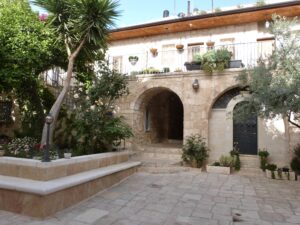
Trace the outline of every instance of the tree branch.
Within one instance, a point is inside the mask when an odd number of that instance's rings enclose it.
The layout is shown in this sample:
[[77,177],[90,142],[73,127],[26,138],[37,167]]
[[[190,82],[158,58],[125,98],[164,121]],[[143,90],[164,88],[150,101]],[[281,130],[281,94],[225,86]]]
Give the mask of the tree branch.
[[298,128],[300,128],[300,124],[298,124],[292,121],[291,118],[291,113],[289,113],[288,116],[288,122],[297,127]]

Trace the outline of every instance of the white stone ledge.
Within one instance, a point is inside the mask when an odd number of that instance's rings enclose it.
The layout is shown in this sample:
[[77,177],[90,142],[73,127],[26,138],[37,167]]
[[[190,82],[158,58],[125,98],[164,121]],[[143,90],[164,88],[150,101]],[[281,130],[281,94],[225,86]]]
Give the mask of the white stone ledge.
[[88,155],[73,157],[70,159],[61,159],[53,160],[50,162],[42,162],[39,160],[10,157],[0,157],[0,164],[10,164],[26,166],[30,166],[34,167],[45,168],[54,167],[62,165],[67,165],[84,162],[92,160],[94,160],[112,157],[113,156],[129,155],[132,153],[129,151],[125,151],[123,152],[116,152],[102,153],[90,155]]
[[141,165],[141,162],[125,162],[127,163],[122,163],[115,165],[110,166],[92,170],[79,173],[79,174],[72,175],[48,181],[38,181],[27,179],[8,176],[4,176],[0,175],[0,188],[5,189],[40,195],[44,196],[59,191],[69,188],[109,175]]

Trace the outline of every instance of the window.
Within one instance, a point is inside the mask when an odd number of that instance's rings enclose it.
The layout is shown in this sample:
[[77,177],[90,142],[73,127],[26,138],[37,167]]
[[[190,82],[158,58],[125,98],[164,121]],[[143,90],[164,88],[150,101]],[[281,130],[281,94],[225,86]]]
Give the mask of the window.
[[0,101],[0,123],[8,123],[12,122],[12,101]]
[[200,43],[192,43],[188,44],[188,61],[192,61],[194,60],[194,56],[198,54],[203,53],[205,50],[203,46],[204,46],[204,43],[202,42],[198,42]]
[[169,44],[167,45],[163,45],[162,48],[162,67],[172,67],[173,63],[174,65],[175,59],[175,44]]
[[271,55],[274,49],[275,45],[274,37],[270,37],[268,38],[261,38],[257,39],[257,44],[258,42],[257,48],[258,54],[258,58],[262,59],[266,59],[267,57]]
[[151,118],[150,111],[147,107],[145,114],[145,130],[146,132],[150,131],[151,125]]
[[232,59],[235,59],[235,51],[234,38],[223,38],[225,39],[220,39],[221,45],[222,46],[226,48],[230,53],[231,51],[232,57]]
[[122,56],[116,56],[114,57],[113,58],[113,69],[116,71],[120,73],[122,73]]

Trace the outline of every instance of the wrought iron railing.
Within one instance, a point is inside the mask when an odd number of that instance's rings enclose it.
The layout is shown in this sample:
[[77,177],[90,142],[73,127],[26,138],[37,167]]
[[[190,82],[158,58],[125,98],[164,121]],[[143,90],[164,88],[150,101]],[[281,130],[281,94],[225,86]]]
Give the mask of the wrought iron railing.
[[[242,64],[241,65],[246,68],[257,65],[259,59],[266,59],[271,54],[275,46],[273,40],[257,42],[249,43],[240,43],[221,45],[217,45],[213,47],[208,47],[204,45],[186,47],[182,50],[177,50],[174,44],[174,50],[162,51],[158,51],[153,54],[150,49],[144,52],[139,52],[121,55],[116,54],[114,55],[108,55],[108,60],[111,67],[124,74],[129,75],[156,73],[183,72],[187,71],[185,63],[193,60],[193,57],[197,54],[203,54],[213,48],[216,49],[225,48],[232,53],[231,60],[240,60]],[[132,59],[134,55],[135,59]]]

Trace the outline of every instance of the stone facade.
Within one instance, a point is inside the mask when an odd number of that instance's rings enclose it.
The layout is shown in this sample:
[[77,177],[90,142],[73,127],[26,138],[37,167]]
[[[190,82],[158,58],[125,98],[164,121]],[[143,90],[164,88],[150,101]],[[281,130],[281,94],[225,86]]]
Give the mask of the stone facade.
[[[143,146],[155,143],[168,141],[167,131],[169,116],[168,114],[160,114],[160,121],[150,120],[150,129],[146,130],[145,124],[146,114],[146,110],[150,108],[150,113],[160,113],[159,108],[165,108],[167,96],[172,94],[178,96],[183,106],[183,142],[187,136],[194,134],[201,134],[206,140],[211,151],[209,161],[215,161],[223,154],[228,154],[233,146],[233,137],[232,112],[235,105],[243,100],[244,93],[241,93],[230,100],[226,109],[222,110],[212,108],[214,104],[223,94],[232,89],[237,87],[236,77],[242,69],[228,69],[223,72],[210,75],[205,74],[203,71],[179,73],[172,73],[168,75],[141,75],[129,81],[130,94],[119,101],[119,113],[125,116],[128,123],[132,126],[135,136],[127,145],[132,147],[135,150],[141,150]],[[258,118],[257,127],[257,134],[258,148],[265,148],[270,152],[270,156],[271,161],[281,166],[289,165],[291,154],[289,136],[294,137],[294,132],[289,135],[285,131],[286,127],[282,119],[266,120]],[[199,90],[194,90],[192,86],[195,79],[198,79],[200,86]],[[157,123],[164,127],[162,132],[165,136],[157,134],[160,132],[155,129]],[[160,135],[161,139],[157,138]],[[176,113],[174,111],[169,113]]]

